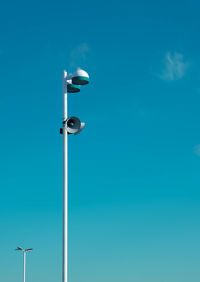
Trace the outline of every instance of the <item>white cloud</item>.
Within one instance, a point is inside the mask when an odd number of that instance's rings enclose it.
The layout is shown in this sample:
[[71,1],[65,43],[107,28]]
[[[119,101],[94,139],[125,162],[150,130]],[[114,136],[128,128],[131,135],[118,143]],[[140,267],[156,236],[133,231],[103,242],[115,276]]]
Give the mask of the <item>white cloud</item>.
[[83,43],[75,47],[72,51],[70,55],[70,66],[72,67],[76,67],[76,68],[81,66],[81,64],[82,64],[86,61],[89,50],[89,48],[87,44],[85,43]]
[[182,54],[180,53],[176,53],[172,54],[169,52],[167,52],[165,56],[164,64],[164,68],[162,73],[160,77],[165,80],[170,81],[180,79],[184,76],[189,65],[189,63],[185,61]]
[[194,149],[194,153],[198,156],[200,156],[200,144],[199,144],[195,146]]

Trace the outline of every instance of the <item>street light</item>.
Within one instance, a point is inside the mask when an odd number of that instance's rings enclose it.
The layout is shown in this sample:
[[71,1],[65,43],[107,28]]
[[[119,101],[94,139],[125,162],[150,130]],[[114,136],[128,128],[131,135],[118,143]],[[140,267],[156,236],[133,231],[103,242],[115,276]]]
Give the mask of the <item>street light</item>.
[[80,92],[80,86],[78,85],[73,84],[72,81],[73,80],[69,80],[67,83],[67,92],[70,93],[75,93]]
[[18,251],[22,251],[23,253],[23,282],[25,282],[26,268],[26,253],[32,251],[33,249],[34,248],[23,249],[22,247],[18,247],[14,250]]
[[80,91],[80,85],[84,85],[89,83],[89,76],[86,71],[79,69],[72,75],[67,75],[67,73],[64,69],[63,76],[63,126],[60,130],[60,133],[63,134],[63,265],[62,272],[63,270],[62,282],[68,282],[68,134],[72,134],[76,135],[80,133],[81,130],[85,127],[85,123],[80,121],[80,119],[76,117],[68,117],[67,110],[67,93],[74,93]]
[[74,83],[76,85],[84,85],[89,83],[89,76],[87,72],[79,68],[72,76],[72,83]]

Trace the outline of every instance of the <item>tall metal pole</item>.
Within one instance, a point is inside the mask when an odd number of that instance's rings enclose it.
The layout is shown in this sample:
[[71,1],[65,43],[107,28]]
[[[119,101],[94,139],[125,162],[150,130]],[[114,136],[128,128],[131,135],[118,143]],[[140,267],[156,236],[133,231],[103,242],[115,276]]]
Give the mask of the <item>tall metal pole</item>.
[[23,281],[25,282],[26,266],[26,251],[23,251]]
[[67,117],[67,83],[66,81],[67,73],[65,70],[63,73],[63,282],[67,282],[68,280],[68,144],[67,131],[64,126],[64,122],[66,121]]

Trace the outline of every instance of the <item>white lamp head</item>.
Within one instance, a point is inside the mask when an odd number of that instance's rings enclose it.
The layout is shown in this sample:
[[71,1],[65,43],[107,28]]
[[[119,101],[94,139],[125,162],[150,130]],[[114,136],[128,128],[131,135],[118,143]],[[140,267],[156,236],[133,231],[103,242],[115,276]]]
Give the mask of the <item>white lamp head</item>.
[[72,76],[72,83],[76,85],[84,85],[89,83],[89,76],[87,72],[79,68]]

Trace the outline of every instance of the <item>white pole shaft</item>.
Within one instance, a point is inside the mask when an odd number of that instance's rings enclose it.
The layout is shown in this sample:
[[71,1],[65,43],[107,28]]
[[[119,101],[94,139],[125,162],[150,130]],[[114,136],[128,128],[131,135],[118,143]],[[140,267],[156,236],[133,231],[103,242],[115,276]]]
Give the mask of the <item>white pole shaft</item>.
[[[68,144],[67,131],[64,126],[64,122],[63,124],[63,282],[67,282],[68,280]],[[63,122],[66,121],[67,117],[67,85],[66,81],[67,73],[65,70],[63,73]]]
[[26,252],[23,252],[23,282],[25,282],[26,268]]

